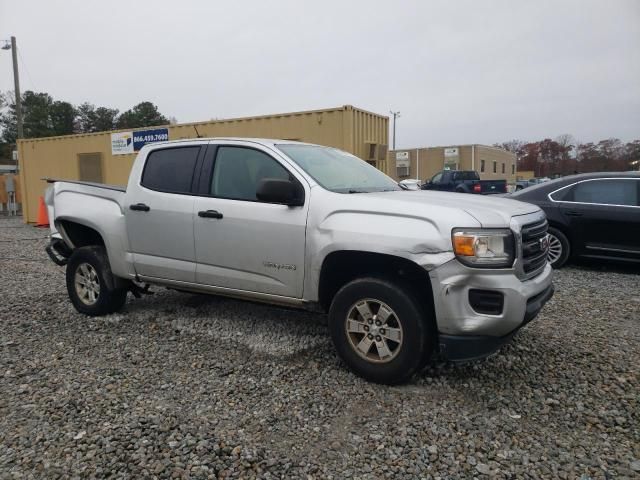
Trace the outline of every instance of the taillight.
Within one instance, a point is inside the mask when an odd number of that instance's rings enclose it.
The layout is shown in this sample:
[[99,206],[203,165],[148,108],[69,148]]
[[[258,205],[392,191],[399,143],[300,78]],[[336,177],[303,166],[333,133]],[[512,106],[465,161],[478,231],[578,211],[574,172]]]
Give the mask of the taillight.
[[474,193],[481,193],[481,184],[478,183],[474,185],[473,188]]

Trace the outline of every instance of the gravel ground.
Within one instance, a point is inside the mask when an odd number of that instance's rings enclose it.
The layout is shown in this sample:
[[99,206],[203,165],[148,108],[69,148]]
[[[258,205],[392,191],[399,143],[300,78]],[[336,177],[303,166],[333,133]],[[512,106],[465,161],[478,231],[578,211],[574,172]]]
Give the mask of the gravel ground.
[[92,320],[75,312],[66,296],[63,270],[49,262],[43,251],[47,232],[4,218],[0,222],[0,478],[224,478],[631,478],[640,476],[640,275],[629,269],[608,272],[599,267],[570,267],[556,273],[557,294],[539,317],[493,358],[461,366],[436,365],[404,387],[386,387],[366,383],[348,372],[333,353],[323,316],[219,298],[179,293],[156,288],[156,294],[139,300],[130,298],[123,313]]

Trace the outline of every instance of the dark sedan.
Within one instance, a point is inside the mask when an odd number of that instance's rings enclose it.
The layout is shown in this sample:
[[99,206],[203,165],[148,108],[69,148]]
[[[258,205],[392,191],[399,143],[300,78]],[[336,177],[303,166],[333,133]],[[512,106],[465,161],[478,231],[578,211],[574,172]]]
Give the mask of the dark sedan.
[[549,224],[549,260],[553,267],[558,268],[565,264],[569,258],[584,257],[632,262],[640,262],[640,172],[609,172],[573,175],[533,186],[511,194],[509,198],[535,204],[545,211]]

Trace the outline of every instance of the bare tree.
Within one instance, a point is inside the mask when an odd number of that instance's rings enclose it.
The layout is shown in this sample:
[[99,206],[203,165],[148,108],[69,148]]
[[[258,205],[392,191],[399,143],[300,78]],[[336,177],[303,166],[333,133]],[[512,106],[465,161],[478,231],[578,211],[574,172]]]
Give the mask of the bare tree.
[[569,148],[571,149],[575,148],[575,147],[577,143],[576,139],[570,134],[562,134],[558,136],[557,136],[555,140],[559,145],[565,148]]
[[522,153],[524,145],[528,143],[520,140],[514,139],[506,142],[493,144],[496,147],[501,148],[510,152],[515,153],[519,155]]

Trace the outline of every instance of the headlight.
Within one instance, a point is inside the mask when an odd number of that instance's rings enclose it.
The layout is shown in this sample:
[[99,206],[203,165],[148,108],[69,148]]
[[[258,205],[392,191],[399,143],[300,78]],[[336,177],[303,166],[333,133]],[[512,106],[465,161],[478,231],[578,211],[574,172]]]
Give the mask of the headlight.
[[481,268],[506,268],[512,266],[515,258],[514,238],[510,229],[465,229],[459,228],[452,231],[452,240],[454,252],[458,260],[464,264],[472,267]]

